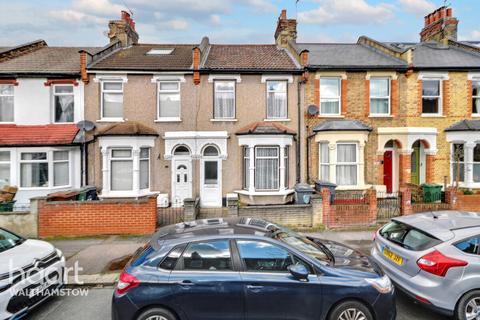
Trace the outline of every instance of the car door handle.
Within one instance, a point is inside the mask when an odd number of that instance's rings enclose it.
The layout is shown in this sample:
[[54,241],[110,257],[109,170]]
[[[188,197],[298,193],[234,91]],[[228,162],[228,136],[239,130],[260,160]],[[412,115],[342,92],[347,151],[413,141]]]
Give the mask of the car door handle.
[[182,280],[184,281],[180,281],[179,284],[183,286],[193,286],[196,284],[190,280]]
[[263,289],[263,286],[257,285],[247,285],[247,289],[252,290],[259,290]]

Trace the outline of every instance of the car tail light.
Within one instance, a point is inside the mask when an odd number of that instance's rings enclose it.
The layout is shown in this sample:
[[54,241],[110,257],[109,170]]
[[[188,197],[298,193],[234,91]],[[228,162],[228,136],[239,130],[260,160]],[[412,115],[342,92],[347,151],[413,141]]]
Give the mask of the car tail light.
[[124,271],[119,277],[119,280],[116,289],[116,293],[121,295],[125,293],[129,290],[138,286],[139,286],[140,282],[137,278]]
[[417,265],[423,270],[425,271],[441,277],[444,277],[450,268],[465,266],[469,264],[465,261],[451,258],[445,256],[440,252],[436,250],[424,256],[417,261]]
[[426,304],[431,304],[431,302],[427,299],[417,295],[414,297],[419,301]]

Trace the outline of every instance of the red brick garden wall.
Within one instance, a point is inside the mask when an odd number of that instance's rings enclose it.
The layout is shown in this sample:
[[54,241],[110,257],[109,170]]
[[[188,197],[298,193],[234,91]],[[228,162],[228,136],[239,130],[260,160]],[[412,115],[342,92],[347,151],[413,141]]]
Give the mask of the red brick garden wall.
[[457,199],[455,207],[456,210],[465,211],[480,212],[480,196],[479,194],[473,195],[469,195],[457,194]]
[[39,237],[62,236],[88,236],[118,234],[150,234],[154,232],[156,227],[156,197],[145,197],[137,200],[108,200],[85,202],[48,202],[44,199],[34,199],[38,213],[38,225]]

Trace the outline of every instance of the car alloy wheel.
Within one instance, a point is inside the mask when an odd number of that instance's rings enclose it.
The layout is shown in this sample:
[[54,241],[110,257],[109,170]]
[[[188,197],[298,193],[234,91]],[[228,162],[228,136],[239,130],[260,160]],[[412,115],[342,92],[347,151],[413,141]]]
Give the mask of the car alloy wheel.
[[168,320],[168,319],[162,316],[156,315],[154,315],[149,317],[145,320]]
[[367,318],[365,314],[360,310],[355,308],[350,308],[342,312],[338,318],[338,320],[367,320]]
[[466,320],[480,320],[480,297],[475,297],[469,301],[466,305],[465,310],[465,316]]

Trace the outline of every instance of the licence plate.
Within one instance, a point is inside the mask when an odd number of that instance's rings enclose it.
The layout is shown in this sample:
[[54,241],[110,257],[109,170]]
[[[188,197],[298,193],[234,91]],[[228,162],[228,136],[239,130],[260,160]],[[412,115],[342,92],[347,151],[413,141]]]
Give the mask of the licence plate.
[[383,250],[383,255],[398,265],[402,265],[403,263],[403,258],[400,256],[394,253],[387,248],[385,247]]

